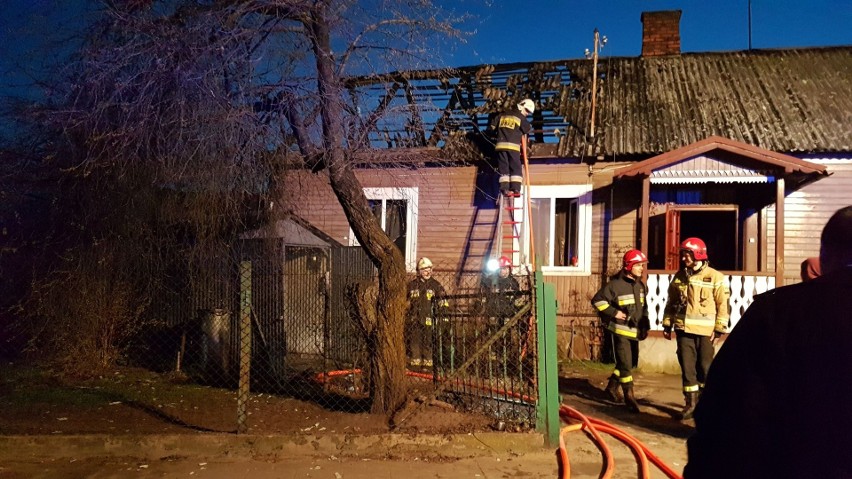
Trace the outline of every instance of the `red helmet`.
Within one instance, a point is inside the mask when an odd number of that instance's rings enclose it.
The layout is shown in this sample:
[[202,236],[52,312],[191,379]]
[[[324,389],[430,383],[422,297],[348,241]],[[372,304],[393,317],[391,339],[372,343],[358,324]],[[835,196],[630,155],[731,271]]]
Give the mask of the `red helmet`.
[[507,267],[512,267],[512,263],[511,259],[507,256],[504,255],[499,258],[498,263],[500,268]]
[[690,237],[682,242],[680,247],[681,251],[688,251],[692,253],[695,260],[707,260],[708,258],[706,244],[700,238],[694,237]]
[[635,264],[648,262],[647,256],[641,251],[637,249],[631,249],[624,254],[623,259],[623,266],[625,270],[630,271]]

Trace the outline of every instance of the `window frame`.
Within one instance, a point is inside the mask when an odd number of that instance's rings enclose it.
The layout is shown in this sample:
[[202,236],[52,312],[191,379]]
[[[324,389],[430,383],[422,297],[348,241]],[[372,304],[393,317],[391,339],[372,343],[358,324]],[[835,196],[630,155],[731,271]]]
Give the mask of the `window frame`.
[[[407,271],[411,272],[415,271],[416,265],[418,211],[419,187],[368,187],[363,189],[364,193],[368,200],[382,201],[381,228],[385,231],[386,209],[386,200],[407,200],[406,217],[406,245],[404,253]],[[349,246],[361,246],[350,226],[349,237]]]
[[[529,193],[530,200],[536,199],[540,200],[549,199],[551,212],[549,230],[551,236],[549,244],[554,245],[555,217],[555,199],[578,199],[577,210],[578,266],[544,266],[546,262],[542,261],[541,270],[543,274],[554,276],[578,276],[591,274],[592,210],[592,184],[575,184],[573,185],[531,185]],[[532,222],[525,222],[525,238],[529,238],[529,230]],[[553,264],[553,250],[548,252],[547,265]],[[524,250],[529,259],[529,242],[525,242]]]

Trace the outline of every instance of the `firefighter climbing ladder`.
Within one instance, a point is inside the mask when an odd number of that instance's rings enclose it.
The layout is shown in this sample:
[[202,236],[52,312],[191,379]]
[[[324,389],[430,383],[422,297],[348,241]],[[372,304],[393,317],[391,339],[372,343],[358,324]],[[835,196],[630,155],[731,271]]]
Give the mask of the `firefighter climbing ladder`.
[[[507,195],[501,194],[498,201],[498,215],[496,233],[496,247],[495,251],[511,260],[513,269],[523,265],[528,265],[533,271],[535,260],[532,223],[524,227],[525,219],[531,211],[531,203],[529,197],[530,185],[526,138],[522,142],[522,152],[525,173],[524,177],[526,197],[519,193],[515,193]],[[528,257],[524,256],[524,251],[528,252]],[[527,236],[523,237],[526,231]]]

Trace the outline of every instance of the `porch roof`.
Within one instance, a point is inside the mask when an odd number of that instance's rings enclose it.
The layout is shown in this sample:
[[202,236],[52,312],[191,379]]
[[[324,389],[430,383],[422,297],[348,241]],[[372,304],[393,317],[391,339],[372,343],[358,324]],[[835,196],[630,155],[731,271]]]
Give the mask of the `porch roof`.
[[[705,139],[618,169],[614,174],[615,178],[650,176],[655,172],[672,166],[703,154],[713,152],[719,152],[726,157],[726,161],[736,164],[746,163],[750,165],[747,169],[753,172],[764,171],[787,175],[795,173],[806,175],[828,175],[826,167],[785,154],[757,147],[744,143],[717,136],[711,136]],[[699,170],[693,170],[693,175],[705,176],[708,172]]]

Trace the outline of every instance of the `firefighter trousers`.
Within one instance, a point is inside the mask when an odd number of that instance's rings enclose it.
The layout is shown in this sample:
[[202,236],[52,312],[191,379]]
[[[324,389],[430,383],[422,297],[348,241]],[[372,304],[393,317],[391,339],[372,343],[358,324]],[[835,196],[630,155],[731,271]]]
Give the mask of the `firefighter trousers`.
[[432,362],[434,336],[432,324],[427,325],[423,319],[409,322],[406,346],[406,352],[408,357],[415,365],[419,365]]
[[714,355],[714,349],[710,337],[697,335],[681,331],[677,331],[677,356],[682,372],[682,382],[684,392],[698,392],[705,382],[708,371]]
[[623,384],[632,382],[632,370],[638,366],[639,354],[639,348],[638,341],[633,341],[614,333],[610,333],[612,338],[613,355],[615,359],[615,367],[618,372],[618,376],[619,382]]
[[520,152],[508,150],[498,150],[497,154],[500,189],[503,191],[509,190],[519,192],[523,178],[523,170]]

